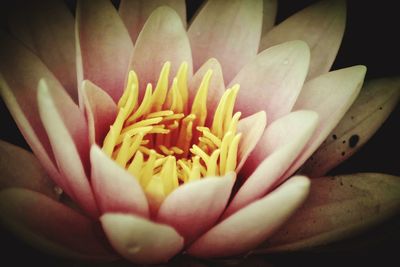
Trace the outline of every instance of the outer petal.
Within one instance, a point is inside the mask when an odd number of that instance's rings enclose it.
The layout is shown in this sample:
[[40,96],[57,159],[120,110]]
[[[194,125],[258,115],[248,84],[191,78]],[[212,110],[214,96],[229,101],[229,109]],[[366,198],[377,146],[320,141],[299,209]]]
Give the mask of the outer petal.
[[400,99],[400,78],[392,79],[387,78],[367,82],[365,86],[361,91],[359,96],[340,122],[320,147],[302,167],[302,173],[306,173],[313,177],[320,177],[355,153],[362,145],[366,143],[369,139],[379,128],[384,122],[396,106]]
[[297,13],[277,26],[269,32],[262,38],[260,46],[260,51],[280,43],[292,40],[305,40],[311,49],[311,59],[308,79],[313,78],[329,71],[338,52],[344,32],[346,20],[346,6],[345,1],[341,0],[330,1],[330,0],[317,2],[317,3]]
[[243,169],[243,174],[247,176],[251,175],[254,170],[258,167],[260,163],[274,151],[282,146],[286,145],[291,140],[297,139],[294,136],[304,136],[305,139],[309,139],[309,135],[314,133],[316,126],[315,124],[318,123],[318,117],[315,112],[304,110],[301,110],[292,112],[277,120],[269,125],[263,134],[259,143],[252,152],[248,161]]
[[[296,158],[312,136],[318,124],[318,117],[316,113],[311,111],[298,111],[290,114],[276,121],[267,128],[254,154],[249,160],[249,164],[254,164],[255,171],[253,172],[249,169],[244,169],[244,176],[249,177],[240,188],[222,217],[226,217],[255,200],[262,197],[283,181],[281,177],[291,164]],[[264,160],[261,163],[257,156]]]
[[8,13],[8,25],[12,34],[34,52],[54,74],[68,92],[73,99],[77,102],[78,98],[77,85],[76,87],[75,51],[74,20],[73,16],[63,1],[54,1],[48,0],[37,2],[22,0],[18,0],[13,3],[15,9]]
[[239,172],[245,163],[250,154],[256,146],[260,139],[263,135],[265,128],[267,124],[267,117],[265,112],[261,111],[248,117],[241,119],[238,123],[237,131],[243,135],[239,144],[238,155],[239,162],[236,169],[236,172]]
[[91,144],[96,143],[100,145],[109,130],[109,126],[114,122],[117,112],[117,106],[109,95],[100,88],[95,85],[91,82],[87,80],[82,82],[82,91],[83,101],[85,108],[85,113],[88,121],[89,139]]
[[65,91],[57,80],[36,56],[20,44],[9,37],[1,33],[0,37],[3,47],[0,51],[0,70],[1,94],[11,113],[15,119],[22,133],[34,152],[51,176],[61,187],[63,185],[58,172],[55,166],[55,162],[52,150],[45,130],[39,116],[38,105],[36,100],[37,92],[37,85],[40,79],[46,79],[50,88],[50,93],[58,112],[59,112],[63,121],[79,150],[83,160],[87,160],[87,130],[84,116],[76,105]]
[[232,215],[217,225],[201,237],[188,249],[188,253],[195,256],[204,257],[220,257],[243,253],[256,246],[275,232],[282,223],[286,221],[289,217],[300,205],[306,198],[309,188],[310,181],[305,177],[301,176],[295,176],[276,190],[262,199],[256,201]]
[[164,6],[156,9],[151,15],[145,24],[136,42],[130,67],[138,74],[141,91],[145,89],[147,83],[151,83],[155,86],[159,77],[163,64],[167,61],[171,61],[171,71],[169,77],[171,82],[182,62],[188,62],[188,71],[189,79],[192,75],[192,59],[189,41],[181,20],[177,13],[173,9]]
[[39,125],[30,124],[21,107],[18,103],[12,91],[9,87],[2,76],[0,74],[0,89],[1,95],[6,104],[25,139],[47,172],[57,184],[61,186],[65,191],[65,186],[54,162],[54,157],[46,134],[44,133],[41,135],[43,140],[40,140],[38,136],[33,127],[34,126],[44,132],[43,128],[39,120]]
[[263,19],[262,32],[262,36],[263,36],[268,32],[271,30],[274,25],[277,13],[277,0],[263,0]]
[[175,190],[165,199],[160,208],[157,216],[157,220],[172,226],[185,238],[186,245],[191,242],[201,234],[213,226],[218,219],[226,205],[229,199],[230,193],[235,180],[235,173],[230,173],[223,177],[210,177],[181,186]]
[[195,71],[212,56],[216,58],[222,63],[224,76],[227,82],[231,80],[239,70],[257,54],[261,34],[262,20],[262,0],[244,0],[222,1],[211,0],[207,2],[197,15],[189,28],[188,33],[193,52],[194,64]]
[[122,0],[119,7],[119,13],[125,25],[128,30],[132,40],[135,43],[139,34],[143,27],[146,21],[152,12],[158,7],[165,5],[170,7],[176,11],[181,18],[184,27],[186,27],[186,5],[184,0],[162,0],[140,1]]
[[10,188],[0,192],[0,218],[3,223],[21,238],[33,245],[42,249],[47,252],[52,252],[64,257],[71,257],[75,258],[104,260],[114,258],[102,243],[101,236],[96,234],[95,228],[93,222],[64,205],[53,200],[39,193],[25,189],[19,188]]
[[319,125],[313,136],[299,157],[289,170],[286,172],[285,177],[288,177],[301,166],[310,155],[314,152],[333,129],[344,115],[356,98],[362,86],[366,70],[365,66],[356,66],[348,68],[342,69],[322,75],[306,83],[295,105],[294,110],[303,109],[308,109],[316,111],[319,115]]
[[231,83],[231,85],[236,83],[240,84],[241,88],[239,92],[236,108],[241,111],[246,116],[257,112],[264,109],[268,115],[269,123],[280,117],[290,112],[300,92],[307,73],[309,61],[309,49],[305,43],[301,41],[292,41],[272,47],[262,52],[241,70]]
[[25,150],[6,142],[0,140],[0,171],[1,175],[0,180],[0,190],[10,187],[20,187],[41,193],[53,199],[58,199],[59,196],[56,192],[54,183],[48,176],[43,168],[33,154]]
[[103,228],[114,249],[127,259],[137,263],[161,263],[167,261],[181,250],[183,246],[183,238],[171,227],[166,225],[155,223],[139,217],[132,215],[113,213],[107,213],[100,218]]
[[210,125],[214,116],[215,111],[218,105],[221,98],[225,91],[225,85],[221,66],[217,59],[211,57],[207,62],[202,65],[199,70],[195,73],[190,81],[189,86],[189,91],[190,101],[192,102],[200,86],[202,80],[204,76],[208,70],[212,70],[212,75],[210,81],[208,93],[207,98],[207,117],[206,122]]
[[307,200],[302,208],[298,210],[288,223],[281,229],[267,242],[261,246],[259,252],[270,251],[281,251],[296,250],[308,248],[329,243],[343,239],[360,232],[389,218],[400,211],[400,181],[399,177],[382,174],[365,173],[312,179],[311,185],[310,196]]
[[80,158],[79,152],[61,118],[50,95],[49,90],[45,81],[41,80],[38,87],[38,101],[40,117],[41,117],[43,125],[49,137],[56,160],[61,174],[65,180],[63,181],[71,198],[77,201],[81,207],[91,215],[96,216],[98,211],[96,205],[89,183],[88,179],[85,173],[84,167]]
[[129,64],[130,58],[133,48],[133,44],[125,27],[117,12],[110,1],[104,0],[79,0],[76,13],[76,27],[77,65],[78,78],[79,88],[81,82],[86,79],[91,81],[108,92],[116,103],[122,94]]
[[106,156],[101,150],[100,148],[94,145],[91,149],[92,177],[92,186],[98,203],[102,213],[111,212],[118,212],[131,213],[146,217],[150,214],[146,197],[136,178],[131,175]]

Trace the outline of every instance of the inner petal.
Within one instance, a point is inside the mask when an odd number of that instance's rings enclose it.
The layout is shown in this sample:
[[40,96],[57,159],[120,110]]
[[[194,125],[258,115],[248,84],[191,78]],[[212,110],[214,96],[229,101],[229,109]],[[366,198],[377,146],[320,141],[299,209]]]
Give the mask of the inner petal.
[[139,85],[138,78],[133,70],[129,74],[127,86],[118,104],[118,114],[103,143],[103,151],[136,178],[147,195],[152,210],[158,210],[165,197],[182,184],[189,183],[210,176],[223,176],[228,173],[236,170],[237,162],[238,147],[242,134],[237,132],[237,127],[241,112],[234,113],[234,106],[239,88],[238,83],[226,90],[222,96],[212,120],[207,120],[207,100],[212,70],[208,70],[205,74],[194,98],[189,98],[188,83],[188,63],[182,63],[171,85],[168,81],[171,63],[166,61],[161,70],[158,81],[154,89],[152,84],[148,83],[143,98],[139,101]]

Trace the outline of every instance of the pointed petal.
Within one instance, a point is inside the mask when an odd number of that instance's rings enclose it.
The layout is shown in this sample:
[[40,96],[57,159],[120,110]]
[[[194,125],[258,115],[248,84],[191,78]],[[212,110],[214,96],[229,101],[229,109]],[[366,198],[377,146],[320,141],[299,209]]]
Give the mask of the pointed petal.
[[38,103],[40,116],[44,127],[48,135],[60,172],[64,179],[68,192],[72,194],[70,197],[77,201],[80,206],[92,216],[96,216],[98,211],[96,205],[82,161],[77,147],[73,141],[71,135],[68,131],[56,108],[48,88],[47,84],[44,80],[40,80],[38,88]]
[[188,30],[188,34],[193,52],[194,70],[196,70],[211,57],[217,58],[221,64],[225,78],[227,82],[231,81],[238,71],[257,54],[261,34],[262,20],[262,0],[256,0],[214,1],[207,2],[197,15]]
[[309,62],[309,49],[305,43],[301,41],[292,41],[272,47],[260,53],[257,57],[244,67],[232,81],[231,85],[236,83],[240,84],[241,88],[239,92],[236,108],[241,111],[246,116],[257,112],[264,109],[268,115],[269,123],[280,117],[290,112],[299,94],[306,76]]
[[64,205],[36,192],[20,188],[11,188],[0,191],[0,219],[4,224],[21,238],[30,244],[43,250],[48,253],[51,252],[64,257],[69,257],[82,259],[101,260],[111,259],[115,257],[106,249],[100,235],[95,234],[95,226],[93,222]]
[[44,63],[61,83],[75,102],[79,101],[76,83],[75,43],[74,30],[74,20],[73,16],[63,1],[54,1],[48,0],[37,2],[22,0],[18,0],[13,3],[14,7],[12,11],[8,13],[8,25],[11,33],[19,40],[33,51]]
[[260,139],[263,135],[265,128],[267,124],[267,114],[263,111],[254,114],[248,117],[241,119],[238,123],[237,129],[238,133],[242,133],[242,137],[239,144],[238,155],[238,160],[239,164],[237,165],[236,172],[238,173],[241,169],[245,163],[251,152],[253,151]]
[[323,141],[339,122],[356,98],[362,86],[366,71],[365,66],[355,66],[327,73],[316,78],[306,83],[295,105],[294,110],[305,109],[316,111],[319,116],[319,124],[313,136],[299,157],[284,176],[288,177],[302,165],[309,156],[320,146]]
[[[43,127],[40,121],[39,114],[37,117],[39,124],[31,124],[28,120],[23,111],[21,106],[18,103],[12,90],[11,90],[1,74],[0,75],[0,90],[2,98],[7,106],[17,125],[25,139],[36,156],[46,171],[56,183],[60,186],[65,190],[67,190],[65,184],[62,179],[56,166],[54,156],[49,143],[47,136],[44,131]],[[35,131],[34,126],[41,132]],[[38,136],[39,134],[42,138],[41,137],[41,141]]]
[[133,48],[133,44],[125,27],[120,17],[110,1],[104,0],[95,1],[91,0],[82,0],[78,2],[76,14],[76,36],[77,58],[78,83],[79,89],[81,86],[81,82],[86,79],[91,81],[102,88],[117,102],[122,94],[128,69],[130,59]]
[[277,13],[277,9],[278,3],[277,5],[277,0],[263,0],[263,19],[262,32],[262,36],[263,36],[272,29],[275,23],[275,21]]
[[91,144],[97,143],[95,144],[101,145],[101,143],[104,139],[109,130],[109,126],[114,122],[117,112],[117,106],[109,95],[104,91],[91,82],[87,80],[82,82],[82,89],[83,102],[85,107],[85,111],[88,123],[89,139]]
[[257,199],[261,198],[273,189],[273,187],[283,182],[282,176],[299,154],[312,136],[318,124],[318,117],[316,113],[311,111],[298,111],[289,114],[277,120],[268,127],[259,143],[257,150],[248,160],[255,170],[253,173],[251,169],[245,169],[243,176],[249,177],[241,187],[233,199],[223,216],[226,217]]
[[346,4],[344,0],[324,1],[320,1],[313,5],[297,13],[280,24],[273,29],[261,38],[260,51],[280,43],[292,40],[302,40],[306,42],[311,49],[311,57],[310,68],[307,79],[311,79],[329,71],[333,63],[339,49],[343,37],[346,20]]
[[260,252],[298,250],[326,244],[346,238],[363,231],[387,219],[396,214],[400,211],[400,181],[399,177],[382,174],[370,173],[359,173],[361,174],[346,175],[330,177],[325,177],[311,180],[311,185],[310,196],[304,204],[295,214],[273,237],[260,247]]
[[148,205],[146,197],[140,185],[135,178],[109,158],[103,153],[99,147],[93,145],[91,149],[92,176],[92,186],[98,203],[102,213],[111,212],[118,212],[131,213],[146,217],[148,217],[149,213]]
[[202,65],[193,76],[189,84],[189,93],[191,104],[200,86],[202,80],[204,76],[208,70],[212,70],[212,75],[210,81],[208,93],[207,98],[207,117],[206,122],[211,125],[214,115],[215,111],[218,105],[221,98],[225,91],[225,85],[221,66],[217,59],[211,57],[207,62]]
[[134,44],[135,43],[139,34],[143,27],[146,21],[152,12],[157,8],[164,5],[168,6],[176,11],[180,17],[183,24],[186,29],[186,4],[184,0],[163,0],[141,1],[122,0],[119,7],[119,13],[125,25],[128,30],[132,40]]
[[117,252],[119,252],[123,257],[136,263],[162,263],[167,261],[181,250],[183,246],[183,238],[171,227],[166,225],[155,223],[139,217],[132,215],[113,213],[107,213],[100,218],[103,228],[111,244]]
[[169,7],[164,6],[156,9],[150,16],[138,37],[135,47],[130,67],[138,74],[141,91],[145,89],[148,82],[156,85],[163,64],[167,61],[171,61],[171,71],[169,77],[171,82],[176,73],[181,63],[188,62],[188,73],[189,79],[192,75],[192,59],[189,41],[181,20],[177,13]]
[[0,41],[3,47],[0,51],[1,93],[4,100],[25,138],[43,165],[58,185],[63,186],[59,173],[55,166],[54,156],[45,130],[40,119],[37,100],[37,86],[40,79],[46,79],[49,86],[51,96],[58,111],[80,152],[83,160],[88,159],[87,134],[87,129],[84,116],[76,105],[62,87],[60,83],[38,58],[23,46],[3,33],[0,36]]
[[384,122],[396,106],[400,99],[400,78],[386,78],[367,82],[352,106],[329,136],[302,168],[302,173],[306,173],[312,177],[320,177],[352,155],[368,141]]
[[230,173],[223,177],[209,177],[190,183],[182,185],[174,191],[165,199],[160,208],[157,217],[157,221],[170,225],[176,229],[185,239],[186,244],[190,243],[196,238],[214,225],[220,216],[228,201],[235,178],[235,173]]
[[19,187],[35,191],[54,199],[58,199],[59,195],[55,192],[55,184],[48,176],[43,168],[33,154],[23,149],[6,142],[0,140],[0,171],[1,175],[0,180],[0,190],[10,187]]
[[189,254],[199,257],[218,257],[229,256],[246,252],[259,244],[274,233],[304,201],[308,193],[310,182],[305,176],[296,176],[287,181],[272,193],[240,210],[221,222],[197,240],[188,250]]

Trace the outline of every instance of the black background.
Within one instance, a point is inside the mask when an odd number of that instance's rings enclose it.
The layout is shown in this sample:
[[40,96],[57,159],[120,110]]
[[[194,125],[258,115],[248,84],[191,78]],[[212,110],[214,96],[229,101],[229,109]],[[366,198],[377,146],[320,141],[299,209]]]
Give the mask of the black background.
[[[361,64],[368,67],[366,80],[376,78],[400,75],[400,34],[399,30],[400,22],[396,1],[385,0],[375,1],[365,1],[347,0],[348,13],[346,31],[337,59],[333,67],[335,69]],[[239,263],[231,261],[223,262],[228,266],[288,266],[293,264],[300,265],[315,265],[330,266],[355,264],[388,266],[397,265],[389,261],[396,258],[400,239],[400,215],[360,236],[309,252],[259,257],[251,257]],[[400,134],[400,106],[398,106],[383,126],[363,148],[351,158],[333,171],[333,173],[382,172],[400,176],[400,163],[399,158],[400,144],[399,140]],[[91,266],[91,264],[80,264],[58,259],[40,252],[20,242],[7,232],[1,229],[1,240],[3,261],[11,260],[16,265],[29,263],[33,265],[38,264],[48,266]],[[28,148],[1,100],[0,105],[0,139]],[[316,1],[306,0],[284,0],[279,2],[277,21],[279,22],[290,15]],[[221,266],[222,262],[197,262],[197,266]],[[193,13],[202,1],[193,1],[188,9],[189,15]],[[176,266],[187,266],[188,262],[184,259],[174,261]],[[125,263],[120,263],[116,266],[125,265]]]

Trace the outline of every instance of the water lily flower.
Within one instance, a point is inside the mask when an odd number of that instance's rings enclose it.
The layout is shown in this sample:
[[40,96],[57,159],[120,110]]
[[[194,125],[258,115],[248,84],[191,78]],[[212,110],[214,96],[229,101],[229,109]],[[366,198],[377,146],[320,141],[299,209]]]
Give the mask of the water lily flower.
[[48,251],[71,257],[102,260],[114,259],[118,255],[137,263],[163,263],[182,252],[201,258],[227,257],[252,251],[265,252],[306,248],[334,241],[373,225],[399,211],[400,185],[397,177],[378,174],[363,174],[319,178],[357,150],[380,126],[399,100],[399,79],[383,79],[370,82],[362,89],[366,67],[356,66],[330,71],[341,42],[345,26],[345,2],[327,0],[316,3],[275,26],[276,0],[207,1],[187,26],[185,0],[136,1],[122,0],[118,10],[107,0],[79,0],[74,16],[61,1],[43,1],[36,3],[21,0],[24,6],[10,10],[6,32],[1,32],[0,67],[1,96],[34,154],[2,141],[0,145],[1,154],[0,207],[1,221],[22,238]]

